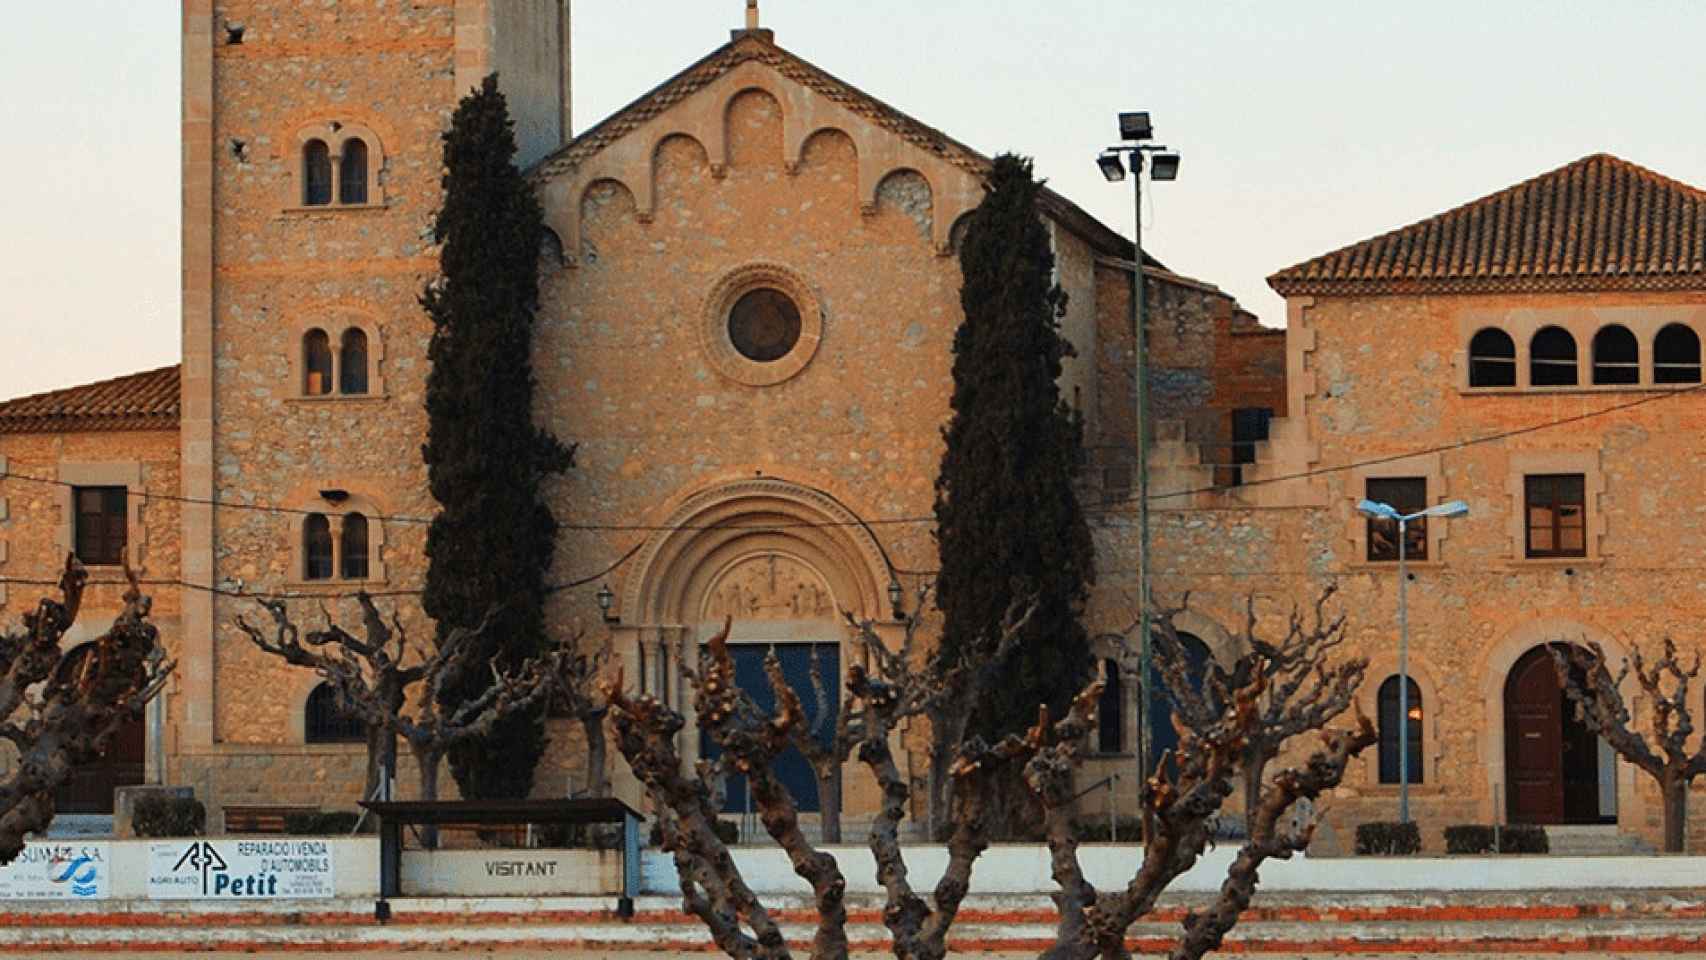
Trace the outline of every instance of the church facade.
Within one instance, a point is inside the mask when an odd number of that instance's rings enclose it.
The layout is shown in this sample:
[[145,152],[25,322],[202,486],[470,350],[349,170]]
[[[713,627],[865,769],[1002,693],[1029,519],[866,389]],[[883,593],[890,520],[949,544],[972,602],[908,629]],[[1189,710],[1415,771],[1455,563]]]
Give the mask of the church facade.
[[[437,269],[429,225],[439,199],[439,139],[460,94],[497,70],[549,225],[534,362],[540,424],[579,446],[576,468],[546,488],[562,530],[548,615],[552,630],[609,637],[631,685],[690,707],[680,668],[725,615],[744,658],[775,646],[790,675],[847,668],[841,610],[898,632],[890,586],[910,597],[935,569],[931,511],[959,312],[956,243],[989,159],[788,52],[756,20],[633,104],[571,137],[567,8],[560,0],[422,0],[407,6],[184,0],[184,357],[181,367],[0,404],[0,560],[5,618],[18,616],[67,549],[104,551],[96,579],[112,580],[119,552],[149,580],[179,674],[137,738],[134,778],[194,786],[212,813],[271,803],[349,807],[362,790],[364,749],[313,676],[259,652],[235,625],[261,595],[285,595],[306,622],[324,605],[349,618],[356,589],[382,595],[416,637],[431,633],[417,605],[431,501],[421,460],[429,324],[415,298]],[[1572,723],[1537,665],[1547,643],[1599,640],[1615,655],[1669,633],[1687,645],[1701,614],[1697,565],[1706,507],[1694,478],[1706,456],[1698,338],[1706,332],[1706,200],[1699,191],[1611,157],[1593,157],[1451,212],[1281,272],[1269,281],[1288,298],[1285,330],[1266,329],[1220,290],[1144,260],[1152,386],[1153,591],[1162,603],[1191,597],[1180,624],[1210,657],[1238,655],[1250,596],[1264,637],[1333,584],[1349,624],[1347,652],[1372,659],[1360,706],[1386,733],[1332,801],[1322,849],[1344,848],[1355,823],[1396,817],[1396,738],[1410,736],[1412,806],[1431,850],[1448,823],[1545,822],[1638,837],[1656,834],[1657,793]],[[1069,302],[1062,333],[1077,347],[1060,385],[1087,425],[1083,499],[1097,540],[1098,583],[1086,617],[1106,659],[1132,624],[1140,562],[1132,499],[1137,438],[1132,245],[1059,194],[1042,205]],[[1395,544],[1354,509],[1365,496],[1411,509],[1462,498],[1470,515],[1420,527],[1410,544],[1410,722],[1396,714]],[[1088,753],[1086,814],[1134,811],[1139,729],[1128,675]],[[535,791],[560,796],[584,788],[574,725],[555,721]],[[855,768],[842,784],[850,827],[875,806],[874,786]],[[116,605],[117,587],[100,587],[85,624]],[[905,753],[917,777],[927,768],[916,729]],[[618,760],[616,789],[636,794]]]

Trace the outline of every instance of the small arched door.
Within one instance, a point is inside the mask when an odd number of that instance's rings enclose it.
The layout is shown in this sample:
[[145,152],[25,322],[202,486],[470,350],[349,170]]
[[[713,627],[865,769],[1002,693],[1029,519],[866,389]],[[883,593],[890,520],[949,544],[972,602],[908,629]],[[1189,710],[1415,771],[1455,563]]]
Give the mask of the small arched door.
[[[55,808],[58,813],[103,815],[114,813],[114,791],[118,787],[145,783],[146,736],[144,719],[139,714],[125,722],[111,739],[103,756],[94,762],[76,767],[69,782],[55,792]],[[92,642],[75,650],[63,660],[59,669],[62,677],[72,676],[95,647]]]
[[1524,655],[1510,671],[1505,687],[1506,776],[1509,820],[1516,823],[1555,824],[1590,824],[1602,821],[1600,797],[1601,763],[1598,737],[1576,718],[1560,687],[1549,647],[1539,645]]

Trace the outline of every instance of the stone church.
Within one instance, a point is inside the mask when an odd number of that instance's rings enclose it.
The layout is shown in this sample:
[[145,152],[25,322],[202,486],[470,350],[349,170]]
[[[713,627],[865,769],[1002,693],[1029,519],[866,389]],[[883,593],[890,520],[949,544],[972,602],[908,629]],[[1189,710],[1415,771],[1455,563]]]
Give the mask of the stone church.
[[[548,614],[552,630],[609,638],[632,685],[688,706],[680,667],[725,614],[744,664],[774,645],[790,673],[845,669],[843,609],[899,632],[891,595],[927,585],[936,561],[930,518],[959,308],[956,245],[989,158],[788,52],[757,19],[630,105],[577,133],[569,117],[569,7],[563,0],[420,0],[406,5],[183,0],[183,364],[0,404],[0,618],[19,616],[69,549],[110,582],[124,560],[155,582],[156,618],[181,667],[166,694],[107,764],[67,791],[64,809],[103,810],[117,782],[192,785],[217,825],[280,804],[348,808],[362,790],[361,734],[315,677],[260,653],[234,625],[260,594],[286,595],[303,621],[361,589],[382,596],[420,638],[425,524],[434,512],[421,461],[429,323],[416,298],[437,267],[429,226],[439,201],[440,136],[459,97],[496,70],[549,225],[534,359],[540,424],[579,445],[577,467],[546,489],[562,529]],[[1614,652],[1687,632],[1701,617],[1696,549],[1706,540],[1699,347],[1706,324],[1706,193],[1601,155],[1271,277],[1288,302],[1285,330],[1265,328],[1214,285],[1173,273],[1064,197],[1047,192],[1043,208],[1069,304],[1062,331],[1076,347],[1060,389],[1084,418],[1088,451],[1081,493],[1096,537],[1099,579],[1087,616],[1101,656],[1113,657],[1137,593],[1134,277],[1142,275],[1151,310],[1153,589],[1164,602],[1192,593],[1180,625],[1199,656],[1236,657],[1251,594],[1264,636],[1334,583],[1355,652],[1373,659],[1361,706],[1384,733],[1332,803],[1322,849],[1342,848],[1354,823],[1395,817],[1398,738],[1409,737],[1413,809],[1433,850],[1444,824],[1526,820],[1575,828],[1590,843],[1638,843],[1656,832],[1657,794],[1570,719],[1535,663],[1547,643],[1598,639]],[[1085,775],[1087,812],[1133,811],[1139,733],[1132,678],[1114,673]],[[1397,713],[1392,533],[1355,513],[1364,496],[1411,508],[1462,498],[1471,515],[1412,529],[1409,720]],[[574,725],[554,720],[537,793],[569,796],[585,787]],[[853,769],[842,784],[851,827],[876,804],[871,782]],[[119,591],[99,586],[82,624],[92,634]],[[1578,414],[1573,426],[1485,438]],[[616,789],[638,799],[619,761]]]

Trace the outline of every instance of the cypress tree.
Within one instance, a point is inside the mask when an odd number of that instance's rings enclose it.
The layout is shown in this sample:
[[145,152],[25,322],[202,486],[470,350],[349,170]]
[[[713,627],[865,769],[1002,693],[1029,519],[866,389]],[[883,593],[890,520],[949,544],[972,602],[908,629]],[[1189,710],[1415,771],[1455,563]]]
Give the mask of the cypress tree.
[[971,217],[961,250],[963,320],[954,339],[952,415],[945,432],[946,446],[936,487],[935,509],[940,563],[936,602],[944,617],[941,653],[950,658],[985,655],[1015,597],[1034,595],[1039,605],[999,686],[972,711],[970,731],[990,737],[1023,729],[1036,720],[1038,704],[1047,703],[1056,717],[1087,680],[1092,663],[1087,636],[1080,618],[1094,576],[1092,539],[1073,486],[1080,465],[1081,423],[1061,397],[1057,382],[1072,347],[1059,332],[1067,295],[1053,280],[1054,256],[1037,205],[1040,188],[1029,160],[1008,154],[995,159],[982,203]]
[[[538,258],[544,231],[542,211],[532,189],[513,162],[517,147],[507,105],[493,74],[459,104],[444,138],[443,204],[433,229],[440,247],[440,275],[420,298],[433,323],[426,400],[430,430],[423,450],[432,495],[441,507],[427,534],[428,571],[423,604],[441,640],[457,626],[475,626],[491,613],[482,654],[500,670],[510,670],[547,648],[544,620],[545,577],[552,564],[557,525],[539,490],[542,479],[572,466],[573,450],[534,425],[534,380],[530,358],[538,300]],[[520,715],[499,726],[490,742],[450,754],[451,769],[465,798],[526,797],[545,744],[542,717]],[[476,670],[446,686],[439,699],[448,708],[475,698],[491,685],[490,670]]]

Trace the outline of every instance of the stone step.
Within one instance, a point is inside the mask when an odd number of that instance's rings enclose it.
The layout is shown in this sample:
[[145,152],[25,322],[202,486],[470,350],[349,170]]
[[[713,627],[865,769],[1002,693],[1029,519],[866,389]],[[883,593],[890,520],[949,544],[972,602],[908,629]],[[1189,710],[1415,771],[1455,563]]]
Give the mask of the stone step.
[[1550,854],[1561,856],[1621,856],[1651,854],[1655,849],[1639,836],[1619,831],[1615,825],[1566,825],[1545,827]]
[[[487,948],[520,947],[710,952],[708,936],[670,897],[643,897],[630,921],[614,916],[607,901],[581,897],[545,900],[394,900],[390,923],[375,922],[370,900],[198,904],[52,905],[0,917],[0,953],[18,950],[74,952],[219,949],[244,951]],[[1254,952],[1365,952],[1444,953],[1517,951],[1598,954],[1614,951],[1666,953],[1706,952],[1706,889],[1596,898],[1540,893],[1530,895],[1292,896],[1260,900],[1230,937],[1227,950]],[[956,953],[1039,950],[1052,940],[1054,914],[1042,897],[975,898],[966,905],[951,937]],[[1169,898],[1160,911],[1131,930],[1131,947],[1141,951],[1165,951],[1179,933],[1179,919],[1204,898]],[[851,901],[848,934],[856,949],[887,951],[888,937],[875,899]],[[788,940],[805,945],[812,937],[814,916],[803,900],[782,898],[770,905]]]

